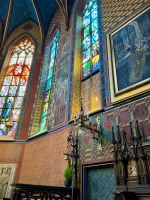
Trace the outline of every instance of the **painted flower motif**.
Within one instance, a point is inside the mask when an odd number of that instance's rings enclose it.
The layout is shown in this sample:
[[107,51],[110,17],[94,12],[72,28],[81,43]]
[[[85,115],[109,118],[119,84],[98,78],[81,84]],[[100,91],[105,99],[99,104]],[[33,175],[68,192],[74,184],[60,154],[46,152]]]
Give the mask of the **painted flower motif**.
[[111,129],[112,125],[112,122],[109,120],[105,120],[103,124],[104,129],[108,130]]
[[90,137],[89,136],[85,136],[83,140],[84,145],[87,146],[90,144]]

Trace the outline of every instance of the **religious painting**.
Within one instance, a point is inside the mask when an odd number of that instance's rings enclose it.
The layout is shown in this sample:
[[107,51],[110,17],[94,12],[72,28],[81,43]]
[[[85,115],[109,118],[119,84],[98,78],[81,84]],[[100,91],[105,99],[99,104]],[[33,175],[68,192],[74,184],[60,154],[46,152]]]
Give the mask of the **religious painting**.
[[11,191],[11,187],[10,185],[13,181],[15,171],[16,165],[14,164],[0,164],[0,199],[7,198],[11,197],[9,196]]
[[108,46],[108,58],[110,74],[113,86],[111,86],[114,91],[114,102],[132,96],[134,96],[139,93],[148,91],[150,88],[150,9],[146,9],[146,10],[140,13],[137,17],[132,19],[110,34],[109,33],[107,42]]
[[65,123],[66,118],[67,106],[68,80],[68,74],[69,68],[70,58],[69,54],[61,60],[59,64],[57,70],[56,68],[55,84],[53,90],[52,99],[50,107],[50,116],[51,126],[54,127],[61,124]]

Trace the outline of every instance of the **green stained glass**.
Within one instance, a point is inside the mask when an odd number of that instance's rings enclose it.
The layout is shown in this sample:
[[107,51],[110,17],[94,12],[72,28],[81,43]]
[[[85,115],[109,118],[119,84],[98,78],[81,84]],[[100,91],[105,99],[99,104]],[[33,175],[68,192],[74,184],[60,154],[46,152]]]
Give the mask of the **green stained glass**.
[[90,36],[86,37],[83,41],[83,50],[90,46]]
[[88,36],[90,33],[90,26],[88,25],[84,30],[84,38]]
[[94,20],[94,22],[93,20],[91,24],[92,28],[92,32],[93,32],[98,28],[97,19]]
[[90,61],[86,62],[83,66],[85,69],[90,70]]
[[87,76],[91,73],[96,70],[100,67],[99,60],[99,51],[98,32],[98,19],[97,21],[98,15],[97,10],[97,6],[96,2],[95,2],[91,0],[90,2],[85,5],[83,13],[83,31],[82,50],[82,56],[83,60],[82,61],[83,65],[82,70],[82,74],[83,78]]
[[95,9],[96,10],[92,10],[91,16],[91,20],[95,20],[93,19],[97,18],[97,10]]
[[43,117],[41,123],[40,128],[40,132],[47,130],[47,122],[46,117]]
[[44,106],[43,112],[42,113],[42,117],[45,117],[47,114],[48,108],[48,104],[47,102]]
[[43,108],[42,117],[40,125],[40,132],[42,132],[47,130],[47,122],[48,108],[49,102],[51,98],[51,90],[54,77],[53,76],[53,72],[55,65],[56,58],[58,50],[58,44],[60,31],[58,30],[57,30],[53,38],[53,40],[51,45],[50,62],[48,72],[46,84],[44,98],[44,103]]
[[90,61],[88,61],[84,64],[83,65],[82,72],[82,76],[83,78],[90,74]]

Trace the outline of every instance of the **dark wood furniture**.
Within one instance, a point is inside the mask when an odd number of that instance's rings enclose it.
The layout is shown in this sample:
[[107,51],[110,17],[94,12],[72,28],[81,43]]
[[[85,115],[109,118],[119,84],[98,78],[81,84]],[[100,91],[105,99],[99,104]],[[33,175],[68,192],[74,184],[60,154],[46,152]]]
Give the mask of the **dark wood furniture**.
[[52,186],[34,185],[28,184],[14,183],[10,185],[14,188],[13,189],[11,200],[30,200],[28,199],[37,200],[58,200],[77,200],[79,195],[79,188],[74,188],[62,187]]
[[145,200],[150,199],[150,141],[145,138],[143,139],[138,125],[138,121],[136,121],[136,134],[133,133],[132,125],[130,122],[130,139],[127,140],[127,135],[125,131],[123,132],[123,136],[122,138],[119,129],[119,125],[118,127],[118,131],[115,138],[115,135],[113,127],[112,129],[112,141],[114,149],[114,166],[116,182],[115,200]]

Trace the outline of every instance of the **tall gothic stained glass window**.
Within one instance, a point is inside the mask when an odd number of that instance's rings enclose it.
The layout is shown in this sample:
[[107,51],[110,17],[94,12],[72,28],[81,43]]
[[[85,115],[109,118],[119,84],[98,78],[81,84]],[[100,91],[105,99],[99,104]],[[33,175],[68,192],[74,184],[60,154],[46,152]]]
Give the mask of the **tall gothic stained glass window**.
[[25,93],[27,85],[33,56],[34,50],[34,46],[31,41],[26,39],[22,41],[19,45],[15,47],[12,53],[9,65],[6,70],[6,72],[3,83],[0,89],[0,135],[5,135],[14,136],[19,118],[22,106]]
[[95,1],[89,1],[89,3],[85,5],[83,13],[83,30],[82,49],[82,57],[83,55],[82,64],[82,78],[86,77],[87,76],[95,71],[100,68],[99,59],[99,51],[98,32],[98,23],[97,16],[98,18],[97,11],[97,5]]
[[50,54],[50,62],[48,71],[47,75],[47,79],[45,88],[44,101],[44,105],[42,113],[42,118],[40,128],[40,132],[42,132],[46,130],[47,130],[47,119],[49,103],[51,99],[52,88],[52,84],[54,75],[53,73],[56,62],[56,59],[58,51],[58,44],[59,40],[60,32],[61,31],[57,30],[54,35],[52,43],[50,49],[51,47]]

